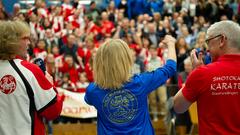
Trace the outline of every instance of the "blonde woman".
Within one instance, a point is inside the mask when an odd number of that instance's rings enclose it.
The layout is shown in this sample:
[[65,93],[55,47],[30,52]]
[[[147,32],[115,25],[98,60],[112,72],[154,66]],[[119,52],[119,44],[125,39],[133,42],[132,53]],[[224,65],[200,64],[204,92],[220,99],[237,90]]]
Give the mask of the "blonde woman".
[[30,35],[30,30],[27,24],[19,21],[0,21],[0,110],[0,135],[45,135],[44,125],[42,120],[44,119],[50,120],[58,117],[61,111],[62,107],[62,100],[64,99],[59,97],[53,86],[53,78],[45,71],[46,76],[37,65],[28,62],[23,59],[27,58],[27,51],[29,43]]
[[203,51],[209,50],[208,49],[208,47],[206,43],[205,42],[206,37],[206,33],[202,31],[201,32],[200,31],[196,40],[196,43],[194,47],[195,48],[197,49],[198,48]]
[[98,111],[97,123],[98,125],[98,135],[106,135],[124,134],[128,135],[132,134],[145,135],[154,135],[154,130],[152,126],[151,121],[148,110],[148,105],[147,98],[150,92],[156,89],[163,84],[164,84],[167,79],[175,74],[176,70],[176,61],[175,44],[176,40],[170,36],[166,36],[162,43],[168,47],[168,59],[166,65],[151,72],[148,72],[136,75],[132,75],[131,73],[133,62],[131,51],[127,44],[123,41],[119,39],[111,39],[105,42],[98,50],[94,59],[93,66],[94,78],[95,82],[90,84],[86,90],[85,101],[89,104],[94,106]]

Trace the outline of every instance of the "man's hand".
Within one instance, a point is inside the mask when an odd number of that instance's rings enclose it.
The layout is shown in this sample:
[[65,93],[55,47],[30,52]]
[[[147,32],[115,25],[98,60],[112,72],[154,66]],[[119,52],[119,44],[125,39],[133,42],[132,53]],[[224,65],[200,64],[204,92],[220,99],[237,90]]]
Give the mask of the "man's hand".
[[194,49],[191,51],[191,55],[190,55],[193,68],[193,69],[198,67],[202,65],[204,65],[203,58],[203,53],[201,52],[200,51],[197,55],[196,53],[196,49]]

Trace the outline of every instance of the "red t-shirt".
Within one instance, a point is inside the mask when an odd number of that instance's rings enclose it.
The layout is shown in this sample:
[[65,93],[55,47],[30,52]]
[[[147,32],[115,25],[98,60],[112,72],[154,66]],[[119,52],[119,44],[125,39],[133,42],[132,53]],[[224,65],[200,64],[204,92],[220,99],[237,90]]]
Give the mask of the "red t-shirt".
[[101,26],[102,30],[102,33],[106,35],[107,34],[111,34],[111,33],[114,28],[114,24],[110,21],[103,21],[102,24],[102,28]]
[[240,55],[225,55],[220,57],[217,61],[207,65],[198,68],[191,73],[186,82],[186,84],[182,91],[185,98],[191,102],[197,101],[198,116],[199,124],[199,135],[240,135],[240,114],[239,116],[240,108],[240,68],[239,70],[240,64]]

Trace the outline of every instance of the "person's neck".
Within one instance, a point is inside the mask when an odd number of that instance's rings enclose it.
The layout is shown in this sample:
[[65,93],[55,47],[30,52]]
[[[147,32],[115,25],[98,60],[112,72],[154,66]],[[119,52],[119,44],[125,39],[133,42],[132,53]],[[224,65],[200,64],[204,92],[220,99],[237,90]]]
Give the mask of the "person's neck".
[[27,57],[19,56],[21,55],[16,55],[15,58],[23,60],[27,60]]
[[226,50],[222,53],[225,55],[226,54],[236,54],[240,55],[240,49],[236,48],[228,48],[223,50]]

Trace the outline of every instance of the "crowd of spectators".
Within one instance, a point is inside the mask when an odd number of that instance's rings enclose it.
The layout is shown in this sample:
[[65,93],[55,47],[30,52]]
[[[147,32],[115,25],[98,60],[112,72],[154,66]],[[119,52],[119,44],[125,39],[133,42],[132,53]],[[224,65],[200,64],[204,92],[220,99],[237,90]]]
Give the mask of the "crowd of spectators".
[[[45,0],[36,0],[34,5],[29,5],[29,9],[24,13],[19,3],[14,4],[14,11],[10,14],[6,13],[2,3],[0,3],[0,20],[7,19],[26,21],[29,25],[31,30],[31,43],[29,47],[29,55],[28,60],[33,61],[37,58],[42,58],[46,64],[47,70],[54,78],[56,86],[61,87],[74,92],[84,92],[89,83],[94,80],[91,67],[92,59],[95,54],[98,47],[108,38],[120,38],[126,41],[134,53],[135,65],[132,73],[138,73],[151,70],[150,67],[162,66],[165,61],[165,55],[167,51],[164,47],[158,46],[165,35],[169,34],[176,37],[177,66],[178,74],[185,71],[184,61],[189,57],[189,53],[192,48],[198,48],[204,51],[208,51],[205,42],[205,33],[207,28],[213,23],[217,21],[229,19],[240,23],[240,0],[146,0],[120,0],[108,1],[104,9],[100,4],[93,1],[87,6],[79,4],[77,0],[65,0],[59,5],[46,6]],[[178,80],[180,74],[167,82],[167,86],[171,86],[177,85],[176,90],[185,82]],[[154,65],[153,59],[158,60],[158,65]],[[157,101],[160,98],[166,99],[162,97],[157,97]]]

